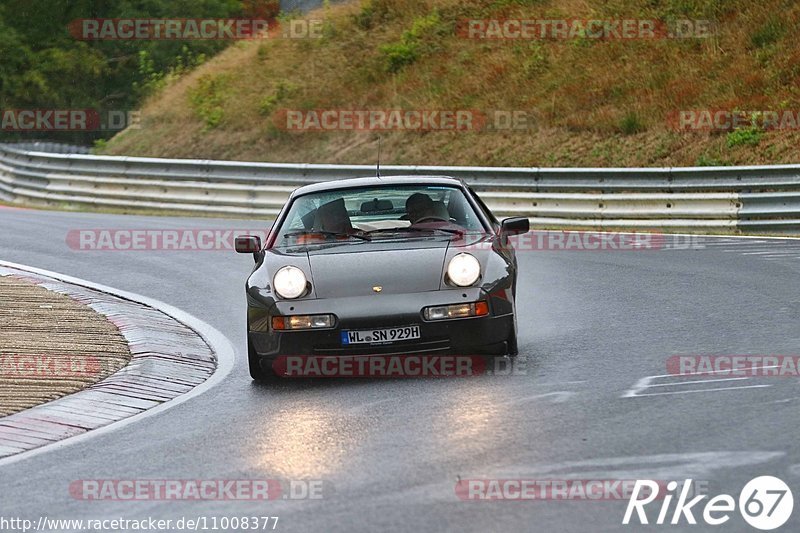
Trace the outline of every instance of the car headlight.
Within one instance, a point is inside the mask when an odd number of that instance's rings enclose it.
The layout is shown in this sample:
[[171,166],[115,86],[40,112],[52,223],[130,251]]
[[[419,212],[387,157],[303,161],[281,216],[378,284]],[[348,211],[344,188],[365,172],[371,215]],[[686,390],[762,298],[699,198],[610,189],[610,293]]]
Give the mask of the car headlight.
[[306,277],[302,270],[293,266],[285,266],[277,271],[273,279],[273,285],[276,292],[282,297],[288,299],[294,299],[300,297],[306,291],[307,283]]
[[480,276],[481,272],[479,261],[472,255],[468,253],[460,253],[452,258],[449,263],[447,270],[449,280],[456,285],[462,287],[466,287],[474,284]]

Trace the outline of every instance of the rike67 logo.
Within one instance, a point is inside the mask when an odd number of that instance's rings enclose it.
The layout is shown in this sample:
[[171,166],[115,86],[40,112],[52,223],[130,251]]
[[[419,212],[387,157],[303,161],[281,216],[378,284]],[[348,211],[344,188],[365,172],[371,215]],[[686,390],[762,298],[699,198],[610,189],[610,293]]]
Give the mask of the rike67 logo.
[[[674,480],[667,484],[667,494],[659,498],[659,484],[650,480],[637,480],[627,506],[622,524],[629,525],[635,511],[639,524],[650,524],[644,507],[660,498],[661,505],[655,524],[661,525],[668,524],[674,525],[685,523],[693,525],[697,524],[695,513],[701,514],[702,519],[707,525],[718,526],[729,521],[732,513],[736,510],[737,503],[732,495],[722,494],[712,497],[702,506],[697,505],[709,496],[705,494],[698,495],[689,500],[692,480],[688,479],[681,486]],[[751,526],[760,530],[774,530],[785,524],[791,516],[793,508],[793,496],[790,488],[781,479],[770,476],[760,476],[749,481],[740,492],[738,499],[738,510],[744,520]],[[676,503],[670,517],[670,509],[674,496],[678,496]],[[680,486],[680,495],[676,492]]]

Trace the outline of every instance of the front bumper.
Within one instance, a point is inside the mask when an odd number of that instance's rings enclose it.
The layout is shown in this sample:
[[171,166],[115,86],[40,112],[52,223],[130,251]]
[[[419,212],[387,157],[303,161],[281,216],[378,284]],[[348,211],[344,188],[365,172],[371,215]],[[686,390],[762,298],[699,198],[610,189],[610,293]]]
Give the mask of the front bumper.
[[[506,342],[514,331],[513,304],[506,290],[490,295],[478,288],[392,295],[380,294],[366,296],[292,301],[273,301],[271,306],[262,305],[251,297],[248,312],[248,331],[252,347],[260,358],[270,360],[282,355],[401,355],[405,354],[500,355],[507,353]],[[388,344],[370,344],[342,345],[341,330],[369,330],[413,325],[420,326],[420,338]],[[315,314],[332,313],[337,317],[335,327],[331,329],[288,331],[275,331],[271,329],[272,316]],[[432,321],[423,320],[422,309],[429,306],[474,302],[482,300],[489,302],[488,316]]]

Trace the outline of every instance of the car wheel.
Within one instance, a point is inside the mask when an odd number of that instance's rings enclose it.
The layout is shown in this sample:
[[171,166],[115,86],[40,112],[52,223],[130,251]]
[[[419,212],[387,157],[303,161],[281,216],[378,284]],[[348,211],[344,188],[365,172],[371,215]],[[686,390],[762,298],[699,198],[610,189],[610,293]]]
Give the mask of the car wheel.
[[517,318],[515,312],[514,319],[512,329],[506,342],[507,346],[508,355],[513,357],[518,355],[517,334]]
[[261,360],[253,346],[248,334],[248,353],[249,371],[252,379],[256,381],[266,381],[276,378],[275,374],[270,369],[266,370],[262,367],[260,362]]

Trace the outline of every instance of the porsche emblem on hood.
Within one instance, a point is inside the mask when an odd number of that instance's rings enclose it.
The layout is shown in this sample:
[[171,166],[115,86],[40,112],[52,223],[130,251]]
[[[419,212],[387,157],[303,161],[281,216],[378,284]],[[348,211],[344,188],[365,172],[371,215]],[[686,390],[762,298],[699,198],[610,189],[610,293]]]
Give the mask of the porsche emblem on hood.
[[372,289],[374,292],[379,293],[383,290],[383,287],[381,286],[373,286]]

